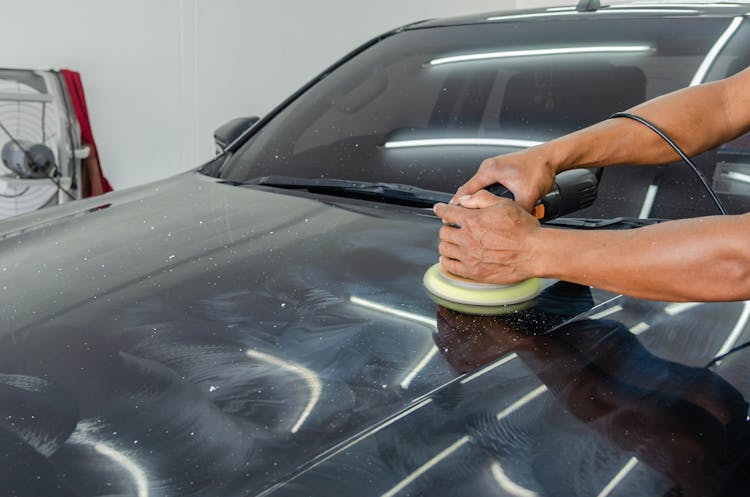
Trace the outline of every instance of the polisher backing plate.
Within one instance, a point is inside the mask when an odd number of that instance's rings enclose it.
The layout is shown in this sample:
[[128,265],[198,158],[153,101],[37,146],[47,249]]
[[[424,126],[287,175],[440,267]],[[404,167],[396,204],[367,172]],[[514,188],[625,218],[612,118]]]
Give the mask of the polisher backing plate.
[[[445,302],[475,306],[498,307],[527,302],[538,296],[542,289],[542,280],[535,278],[511,285],[497,285],[477,282],[444,273],[439,262],[427,269],[423,277],[423,285],[431,295],[444,301],[439,303],[443,306]],[[445,305],[445,307],[460,311],[455,305]]]

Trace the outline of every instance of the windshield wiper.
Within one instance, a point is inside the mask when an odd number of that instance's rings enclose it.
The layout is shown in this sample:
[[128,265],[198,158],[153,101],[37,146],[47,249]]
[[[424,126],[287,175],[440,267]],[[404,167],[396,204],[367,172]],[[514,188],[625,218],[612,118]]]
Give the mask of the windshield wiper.
[[618,217],[607,219],[579,218],[560,218],[548,220],[543,223],[548,226],[556,226],[568,228],[583,229],[631,229],[660,223],[666,221],[666,219],[651,218]]
[[358,198],[415,207],[424,207],[431,208],[436,202],[448,203],[452,197],[451,193],[429,190],[410,185],[384,182],[370,182],[324,178],[309,178],[278,176],[264,176],[237,184],[244,186],[253,185],[295,190],[304,190],[309,192],[351,198]]
[[[256,178],[243,182],[223,181],[238,186],[260,186],[293,190],[302,190],[313,193],[343,197],[363,199],[414,207],[430,208],[436,203],[448,203],[452,197],[452,193],[425,189],[405,184],[382,182],[371,182],[326,178],[307,178],[271,175]],[[631,217],[618,217],[609,219],[579,218],[565,217],[543,221],[543,225],[579,229],[630,229],[659,223],[666,220],[653,218],[643,219]]]

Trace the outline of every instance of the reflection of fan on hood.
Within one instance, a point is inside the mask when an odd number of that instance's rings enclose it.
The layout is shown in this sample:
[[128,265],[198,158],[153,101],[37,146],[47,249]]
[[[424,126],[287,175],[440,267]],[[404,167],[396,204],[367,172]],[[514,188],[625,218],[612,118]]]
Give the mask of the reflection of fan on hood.
[[66,100],[67,96],[57,74],[49,71],[12,70],[0,69],[0,153],[2,160],[0,167],[0,219],[54,205],[80,197],[75,184],[80,156],[73,157],[72,152],[80,147],[80,134],[76,121],[70,118]]

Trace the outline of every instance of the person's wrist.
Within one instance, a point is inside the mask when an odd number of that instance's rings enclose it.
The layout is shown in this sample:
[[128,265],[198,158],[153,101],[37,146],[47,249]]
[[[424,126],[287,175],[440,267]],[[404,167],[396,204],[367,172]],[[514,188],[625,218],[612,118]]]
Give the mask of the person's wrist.
[[550,255],[550,247],[553,247],[553,236],[555,229],[540,227],[530,233],[527,240],[528,254],[524,271],[532,277],[539,278],[550,277],[551,273],[549,269]]
[[567,149],[566,142],[555,140],[538,145],[538,159],[547,173],[553,180],[556,175],[572,167],[576,160],[572,152]]

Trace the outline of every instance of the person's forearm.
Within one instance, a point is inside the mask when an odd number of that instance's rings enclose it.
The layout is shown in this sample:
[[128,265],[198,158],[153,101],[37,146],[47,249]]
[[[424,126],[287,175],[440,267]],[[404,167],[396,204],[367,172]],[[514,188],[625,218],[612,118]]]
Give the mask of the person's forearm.
[[[628,111],[654,123],[676,142],[690,157],[737,137],[750,127],[750,71],[745,71],[732,78],[713,83],[683,89],[638,105]],[[640,123],[627,119],[611,119],[536,147],[535,153],[558,171],[579,167],[595,167],[622,164],[658,164],[672,162],[679,158],[672,148],[652,131]]]
[[668,301],[718,301],[750,299],[750,245],[747,240],[750,229],[750,213],[742,216],[730,216],[682,220],[632,230],[614,231],[582,231],[541,228],[535,236],[531,248],[532,274],[541,277],[555,278],[596,287],[641,298]]

